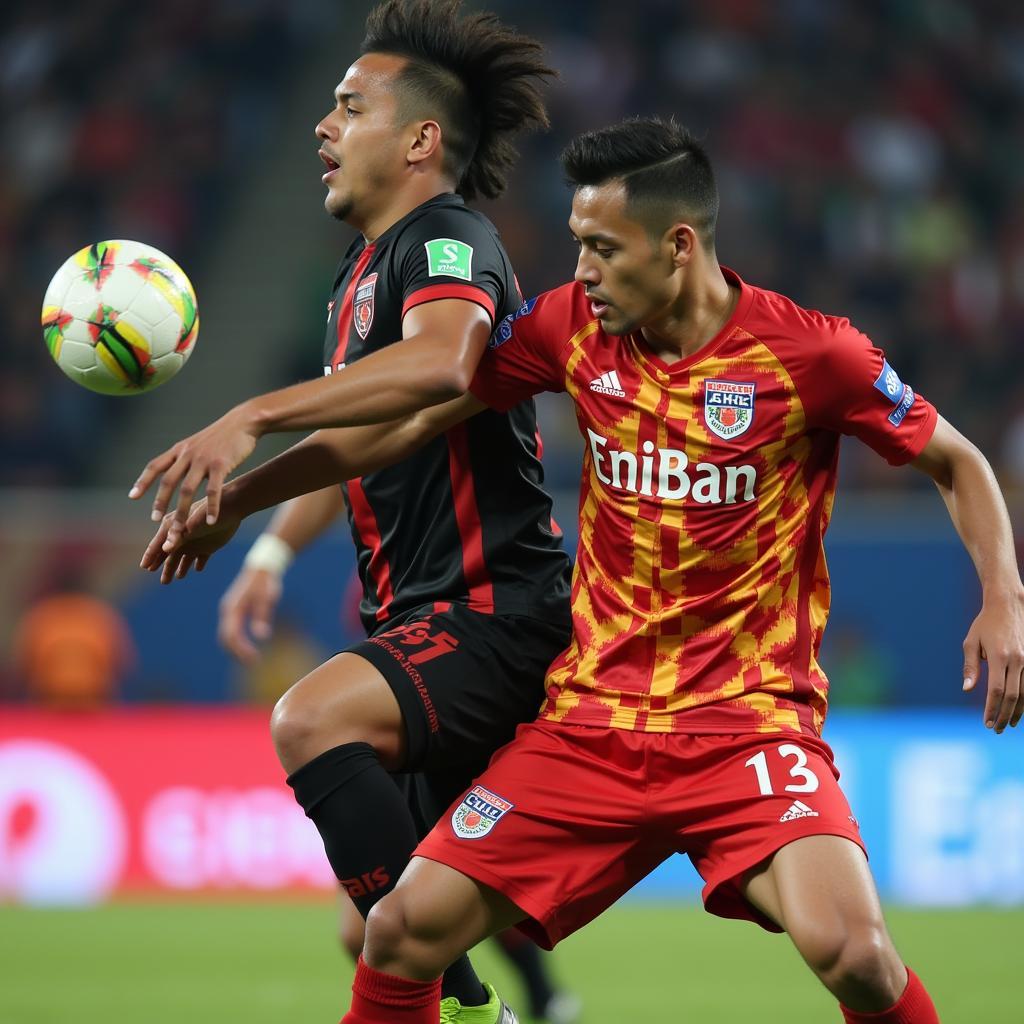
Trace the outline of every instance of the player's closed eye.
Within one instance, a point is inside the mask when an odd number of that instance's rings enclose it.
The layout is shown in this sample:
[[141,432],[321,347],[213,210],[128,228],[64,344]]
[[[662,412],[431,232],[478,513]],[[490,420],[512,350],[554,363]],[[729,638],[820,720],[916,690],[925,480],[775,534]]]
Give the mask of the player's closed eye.
[[346,106],[345,110],[346,116],[350,118],[359,114],[361,112],[350,106]]
[[[591,247],[598,257],[604,259],[608,259],[614,253],[615,249],[605,248],[600,248],[595,246]],[[583,242],[574,236],[571,236],[573,244],[579,249],[583,249]]]

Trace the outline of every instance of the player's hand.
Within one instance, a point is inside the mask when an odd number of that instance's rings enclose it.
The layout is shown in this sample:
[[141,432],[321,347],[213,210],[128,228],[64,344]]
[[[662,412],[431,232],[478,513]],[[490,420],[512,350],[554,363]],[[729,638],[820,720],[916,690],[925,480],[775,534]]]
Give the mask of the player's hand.
[[1024,714],[1024,685],[1021,678],[1024,673],[1024,593],[1014,593],[986,599],[981,611],[972,624],[964,642],[964,691],[974,690],[980,676],[980,661],[985,660],[988,666],[988,687],[984,712],[984,725],[1000,734],[1007,726],[1016,727]]
[[152,517],[155,522],[164,516],[173,497],[175,489],[179,488],[174,517],[181,524],[185,523],[200,485],[206,481],[206,508],[207,522],[212,525],[219,518],[222,488],[227,475],[250,455],[254,449],[259,435],[244,405],[238,406],[201,431],[179,442],[149,462],[129,492],[129,498],[138,499],[147,491],[157,477],[162,477],[153,504]]
[[253,640],[267,640],[272,633],[274,616],[282,593],[282,580],[280,575],[268,569],[243,568],[219,602],[218,638],[222,646],[241,662],[248,664],[259,658],[259,651]]
[[167,514],[143,554],[140,567],[152,572],[161,571],[160,582],[166,584],[185,577],[192,568],[202,571],[210,557],[233,537],[242,519],[224,517],[214,525],[208,525],[206,503],[204,499],[193,506],[185,525],[181,526],[172,514]]

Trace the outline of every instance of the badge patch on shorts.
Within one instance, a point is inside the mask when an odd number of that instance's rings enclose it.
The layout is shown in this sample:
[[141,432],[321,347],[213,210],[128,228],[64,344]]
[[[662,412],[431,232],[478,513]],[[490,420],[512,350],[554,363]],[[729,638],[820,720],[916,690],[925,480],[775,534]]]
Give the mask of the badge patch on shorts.
[[705,401],[704,405],[705,421],[708,429],[721,438],[729,440],[746,432],[753,422],[756,384],[709,379],[705,383]]
[[457,836],[464,839],[480,839],[489,833],[500,818],[515,806],[511,803],[481,786],[476,785],[465,797],[455,810],[451,819],[452,828]]
[[461,241],[449,238],[439,238],[424,243],[427,256],[428,276],[451,276],[467,281],[472,280],[472,267],[473,247]]

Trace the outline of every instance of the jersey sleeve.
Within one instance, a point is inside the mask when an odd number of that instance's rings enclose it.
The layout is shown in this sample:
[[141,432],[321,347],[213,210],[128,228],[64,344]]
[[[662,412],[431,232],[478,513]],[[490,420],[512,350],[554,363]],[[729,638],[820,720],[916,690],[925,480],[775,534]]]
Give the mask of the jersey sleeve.
[[472,211],[461,207],[441,207],[427,212],[403,232],[400,265],[402,301],[402,316],[417,305],[441,299],[457,298],[475,302],[487,311],[493,325],[498,311],[507,308],[506,295],[512,275],[507,256],[487,222]]
[[798,390],[806,412],[808,427],[821,427],[857,437],[893,465],[902,465],[917,457],[930,440],[937,421],[936,408],[899,377],[880,349],[844,318],[826,317],[821,347],[809,364],[803,380],[798,382]]
[[470,387],[471,393],[498,411],[507,411],[520,402],[544,391],[565,391],[565,367],[561,351],[565,340],[572,335],[571,312],[564,288],[549,292],[528,301],[517,311],[500,322],[479,365]]

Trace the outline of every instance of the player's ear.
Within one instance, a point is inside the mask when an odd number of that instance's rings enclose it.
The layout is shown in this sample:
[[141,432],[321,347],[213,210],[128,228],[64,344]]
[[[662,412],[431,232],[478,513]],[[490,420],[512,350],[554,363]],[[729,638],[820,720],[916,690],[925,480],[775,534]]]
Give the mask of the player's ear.
[[664,236],[666,247],[671,251],[673,263],[678,267],[686,266],[690,261],[701,244],[693,228],[684,222],[679,222],[670,227]]
[[430,120],[411,124],[414,134],[407,150],[407,160],[411,163],[420,163],[429,158],[440,151],[442,140],[442,131],[440,125],[435,121]]

